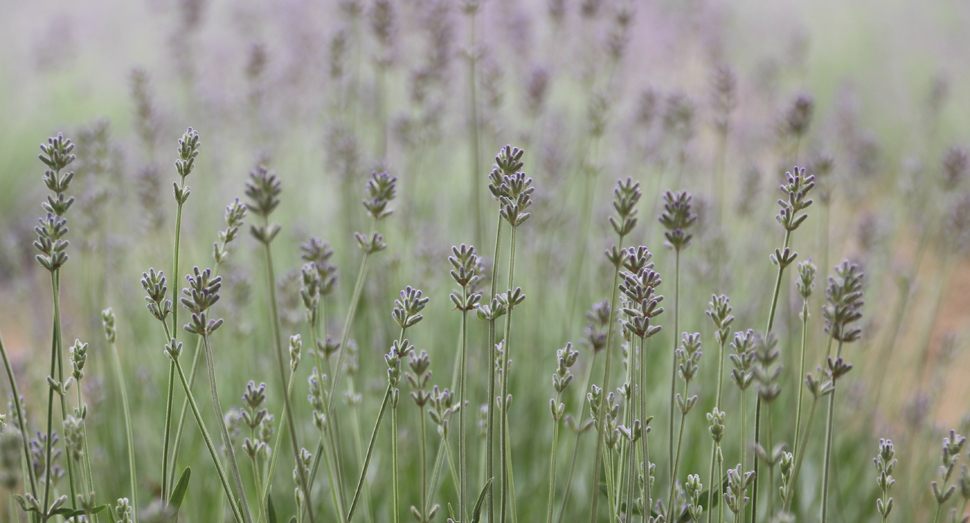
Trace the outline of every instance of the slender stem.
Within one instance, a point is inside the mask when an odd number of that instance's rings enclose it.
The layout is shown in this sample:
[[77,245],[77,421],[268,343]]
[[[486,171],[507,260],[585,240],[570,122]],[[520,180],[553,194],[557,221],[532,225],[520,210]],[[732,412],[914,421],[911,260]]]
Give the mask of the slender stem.
[[[823,474],[822,497],[820,522],[825,523],[827,520],[828,496],[827,496],[831,470],[831,462],[830,464],[833,437],[834,427],[834,415],[836,384],[837,380],[833,377],[832,384],[832,390],[829,396],[829,408],[827,413],[826,426],[826,439],[823,466]],[[841,355],[843,342],[839,340],[837,351],[837,357]]]
[[[310,475],[308,483],[308,490],[312,491],[321,456],[325,461],[334,509],[336,510],[340,521],[344,520],[342,502],[344,498],[340,492],[340,502],[338,502],[337,495],[342,486],[335,482],[333,466],[331,462],[331,455],[337,456],[333,449],[333,435],[334,426],[333,419],[328,413],[324,413],[327,421],[321,433],[321,438],[313,455]],[[310,328],[312,340],[312,352],[315,357],[316,368],[330,376],[329,359],[321,360],[317,344],[319,337],[318,331],[320,324],[326,325],[326,304],[325,297],[322,297],[318,307],[321,312],[318,317],[316,310],[311,317]],[[292,396],[292,389],[295,375],[291,373],[287,386],[287,394]],[[329,435],[329,442],[325,441]],[[274,456],[278,453],[274,450]],[[335,456],[334,461],[339,460]],[[264,497],[264,502],[268,498]]]
[[[274,444],[268,468],[265,477],[265,483],[260,495],[261,504],[265,505],[268,501],[276,469],[278,456],[280,455],[280,447],[283,440],[287,425],[287,413],[284,409],[276,431],[276,440]],[[291,373],[286,389],[286,394],[291,396],[294,383],[293,373]]]
[[[562,523],[568,503],[571,491],[572,479],[579,454],[579,447],[581,440],[581,433],[577,433],[569,469],[564,483],[565,489],[563,500],[560,504],[560,510],[557,522]],[[594,351],[589,365],[583,387],[580,391],[581,397],[577,407],[577,413],[574,417],[579,419],[577,427],[582,427],[585,421],[586,409],[585,410],[586,400],[585,394],[589,389],[596,358],[598,352]]]
[[[503,371],[501,405],[501,431],[503,435],[500,445],[502,468],[502,489],[500,495],[500,523],[505,523],[509,492],[511,489],[509,485],[511,472],[511,465],[509,455],[508,405],[510,374],[509,362],[511,357],[511,332],[513,307],[510,301],[506,316],[502,367]],[[516,237],[517,228],[512,225],[510,237],[510,262],[508,284],[508,292],[512,291],[514,278]]]
[[[61,346],[61,332],[59,286],[59,269],[51,272],[53,303],[53,319],[51,351],[51,364],[50,377],[57,373],[59,381],[63,384],[63,371],[60,358]],[[47,511],[49,500],[52,479],[51,470],[51,457],[54,389],[49,387],[48,404],[47,443],[46,455],[47,461],[46,465],[43,510]],[[67,461],[70,484],[71,497],[70,501],[72,508],[76,502],[76,495],[72,461]],[[67,417],[66,403],[64,397],[60,395],[62,421]],[[49,515],[45,515],[44,520],[49,519]],[[15,402],[19,402],[18,397]]]
[[[281,336],[281,330],[275,284],[275,278],[272,254],[270,243],[266,242],[264,246],[270,304],[271,322],[273,329],[277,358],[278,368],[281,386],[285,386],[287,381]],[[305,470],[303,466],[299,464],[300,452],[290,401],[289,394],[284,394],[284,412],[288,425],[294,458],[297,462],[298,482],[306,501],[307,510],[310,522],[314,523],[315,519]],[[268,217],[264,217],[264,226],[268,227]],[[246,510],[247,520],[248,521],[248,510]]]
[[[238,498],[245,523],[251,523],[252,519],[238,467],[231,439],[228,432],[222,407],[219,399],[215,371],[215,365],[208,334],[203,334],[203,348],[205,353],[211,397],[218,421],[223,442],[233,478],[238,494]],[[309,496],[306,501],[309,503]]]
[[[172,446],[168,484],[174,488],[181,438],[187,417],[189,407],[187,397],[183,402],[176,429],[175,436]],[[189,383],[190,387],[194,385],[195,378],[202,353],[202,342],[201,337],[196,340],[196,347],[189,375]],[[166,332],[166,344],[172,339],[172,333],[169,329],[168,325],[163,321],[162,323]],[[218,277],[222,264],[217,262],[213,275]],[[223,242],[223,249],[227,245]]]
[[[171,465],[171,480],[169,470],[169,457],[171,422],[174,388],[175,362],[171,361],[169,368],[169,381],[167,390],[166,409],[163,433],[162,478],[161,493],[163,502],[167,504],[169,497],[170,481],[174,479],[175,462],[173,458]],[[167,342],[173,338],[177,340],[179,330],[178,325],[178,288],[177,281],[180,276],[179,269],[180,236],[183,207],[183,201],[179,201],[177,207],[173,255],[172,292],[172,309],[171,338]],[[180,180],[180,190],[184,190],[186,180],[183,176]],[[185,405],[183,405],[183,420],[185,412]]]
[[419,453],[420,459],[420,474],[421,480],[419,494],[419,504],[422,508],[421,512],[422,520],[420,523],[424,523],[427,519],[427,513],[423,504],[427,494],[427,448],[426,421],[424,417],[425,407],[421,404],[419,421],[420,445]]
[[510,504],[509,504],[512,523],[517,523],[517,513],[515,491],[513,464],[513,460],[511,452],[511,444],[510,429],[508,424],[506,424],[504,437],[505,439],[506,445],[509,450],[507,457],[506,464],[508,468],[508,488]]
[[629,450],[628,463],[627,493],[626,514],[626,522],[633,522],[633,504],[634,482],[635,476],[634,472],[635,458],[635,448],[636,442],[631,439]]
[[430,488],[427,492],[426,497],[424,500],[424,514],[427,516],[431,509],[432,498],[435,492],[437,491],[441,468],[442,466],[445,453],[443,449],[446,442],[443,438],[439,443],[439,449],[436,455],[435,464],[433,468],[430,484]]
[[[495,385],[496,380],[495,319],[490,319],[488,330],[488,349],[489,358],[487,364],[489,371],[489,377],[487,397],[487,405],[486,460],[486,478],[494,478],[494,409],[496,404]],[[494,297],[498,271],[498,260],[500,249],[501,235],[503,219],[499,213],[497,219],[495,243],[492,265],[489,301]],[[489,523],[494,523],[494,490],[490,483],[487,494],[487,511]],[[424,421],[422,416],[422,431]]]
[[[713,515],[711,509],[715,487],[718,487],[718,494],[720,497],[720,481],[719,476],[715,476],[715,466],[719,444],[716,441],[712,443],[712,449],[710,469],[710,476],[711,486],[708,491],[708,522],[712,521]],[[719,344],[718,375],[715,407],[720,411],[721,407],[721,400],[724,360],[726,339],[720,339]]]
[[644,479],[643,494],[644,504],[643,509],[644,519],[645,523],[651,515],[652,511],[652,501],[651,496],[652,494],[650,482],[650,472],[649,468],[650,464],[649,457],[649,449],[648,440],[649,432],[646,431],[646,427],[644,427],[644,432],[642,437],[643,441],[643,459]]
[[[460,353],[460,368],[459,399],[461,407],[459,411],[459,473],[461,494],[459,500],[459,514],[463,521],[468,521],[467,504],[467,464],[466,431],[467,379],[467,310],[463,308],[461,321],[462,337]],[[462,303],[466,303],[468,299],[468,289],[465,285],[462,290]]]
[[677,368],[677,362],[676,353],[678,344],[679,328],[679,309],[680,267],[680,250],[675,250],[675,280],[674,331],[672,335],[673,342],[671,384],[670,391],[669,410],[668,439],[669,475],[671,486],[671,492],[673,491],[674,477],[674,413],[676,386]]
[[[261,471],[258,462],[258,456],[255,454],[250,456],[251,458],[254,485],[257,493],[261,493],[262,491]],[[256,509],[257,515],[257,523],[262,522],[264,518],[268,519],[268,514],[266,514],[265,505],[266,504],[260,503],[261,497],[257,495],[257,505]],[[256,441],[256,433],[255,428],[251,428],[250,435],[252,441]]]
[[243,520],[241,515],[221,461],[210,436],[204,424],[203,419],[185,376],[184,372],[180,364],[176,359],[176,370],[188,399],[190,406],[203,437],[204,441],[214,464],[230,506],[236,523],[241,523]]
[[[174,485],[178,459],[182,436],[186,421],[188,417],[189,405],[188,398],[184,399],[176,429],[174,440],[172,443],[172,456],[170,461],[171,465],[169,468],[169,484]],[[199,364],[201,360],[203,350],[201,338],[198,338],[188,380],[190,387],[194,386],[194,382],[196,377]],[[166,333],[168,332],[168,327],[165,323]],[[168,340],[173,339],[167,334]],[[218,270],[215,274],[218,275]]]
[[121,404],[124,409],[125,421],[125,437],[127,438],[128,452],[128,475],[129,487],[131,490],[131,503],[136,515],[138,512],[138,489],[137,487],[138,475],[135,470],[135,437],[131,421],[131,410],[128,406],[128,391],[125,385],[125,374],[121,369],[121,357],[118,353],[118,346],[112,341],[111,346],[112,365],[114,369],[115,377],[118,381],[118,387],[121,391]]
[[[673,462],[673,474],[670,481],[670,494],[668,506],[668,512],[674,509],[673,505],[675,490],[677,479],[676,477],[679,469],[680,458],[682,450],[682,445],[684,430],[686,423],[686,412],[682,412],[680,427],[675,456]],[[684,391],[684,400],[686,403],[689,384],[685,382]],[[675,516],[679,518],[679,514],[675,512]]]
[[362,290],[370,254],[366,251],[363,256],[351,298],[342,332],[337,364],[334,370],[334,377],[330,393],[328,404],[328,412],[333,412],[334,402],[336,396],[344,362],[344,356],[347,351],[346,344],[349,340],[350,328],[356,313],[357,307]]
[[[818,402],[818,398],[814,397],[809,413],[809,415],[803,434],[804,437],[799,438],[799,444],[795,458],[796,459],[792,475],[791,483],[792,487],[788,489],[788,491],[785,502],[785,511],[788,512],[792,503],[794,488],[798,479],[801,467],[802,460],[808,446],[808,437],[811,431]],[[830,336],[826,353],[826,358],[829,356],[832,343],[832,339]]]
[[[746,450],[747,446],[746,439],[746,423],[745,394],[746,390],[742,390],[740,397],[740,417],[741,421],[740,426],[740,456],[741,470],[742,476],[745,471],[746,465]],[[742,507],[742,513],[744,510]]]
[[390,397],[392,389],[389,384],[385,393],[377,419],[370,440],[356,489],[348,512],[346,521],[349,523],[351,521],[360,497],[375,444],[380,425]]
[[[0,352],[13,396],[13,403],[16,414],[24,452],[24,464],[30,463],[32,457],[28,445],[29,440],[24,413],[20,399],[21,397],[12,366],[1,335],[0,336]],[[37,482],[32,465],[26,467],[29,482],[30,492],[36,499],[37,493]]]
[[[551,453],[549,469],[549,488],[547,510],[546,523],[552,523],[556,483],[556,472],[558,441],[560,422],[557,418],[554,422],[551,446]],[[557,409],[561,399],[561,393],[557,393],[555,404]]]
[[398,523],[400,507],[398,463],[398,445],[397,441],[398,427],[398,420],[397,405],[393,405],[391,416],[392,428],[392,461],[393,495],[393,515],[392,519],[394,523]]
[[[605,433],[606,400],[604,396],[597,417],[597,441],[594,458],[594,472],[593,476],[594,484],[592,495],[590,522],[595,523],[599,498],[598,485]],[[609,323],[606,347],[606,356],[603,385],[604,395],[610,390],[610,379],[616,303],[618,294],[618,285],[620,266],[616,265],[614,269],[610,306]],[[620,235],[618,249],[622,249],[624,236]]]
[[[778,300],[780,292],[785,266],[781,264],[779,259],[777,276],[770,308],[768,321],[765,333],[766,338],[772,331],[773,325],[777,309]],[[752,486],[751,504],[752,510],[752,523],[757,523],[758,500],[759,484],[759,468],[760,463],[758,459],[754,459],[754,478]],[[755,444],[759,445],[761,441],[760,430],[761,432],[761,410],[762,402],[759,394],[756,399],[755,422]],[[790,244],[791,236],[791,230],[786,229],[784,244],[783,249],[788,248]],[[796,159],[797,157],[797,141],[796,143]]]
[[646,419],[646,402],[647,380],[645,356],[646,343],[647,339],[645,336],[640,338],[639,364],[640,380],[640,384],[638,391],[640,402],[640,416],[642,424],[642,459],[642,465],[644,480],[642,496],[644,504],[643,510],[645,523],[650,514],[651,496],[649,481],[650,482],[648,442],[647,437],[649,433],[649,429]]
[[[803,303],[802,314],[802,332],[800,362],[800,369],[797,382],[798,386],[798,390],[796,410],[795,431],[793,449],[793,455],[798,457],[800,444],[803,444],[801,436],[801,424],[802,408],[804,388],[801,381],[805,375],[806,353],[809,311],[809,306],[807,300]],[[787,500],[791,494],[790,492],[794,487],[796,476],[793,475],[787,486],[786,501],[784,508],[787,514],[788,506]]]
[[460,498],[462,493],[461,491],[459,475],[456,468],[456,462],[451,448],[450,443],[447,439],[443,439],[445,446],[446,455],[449,463],[449,468],[456,491],[456,492]]

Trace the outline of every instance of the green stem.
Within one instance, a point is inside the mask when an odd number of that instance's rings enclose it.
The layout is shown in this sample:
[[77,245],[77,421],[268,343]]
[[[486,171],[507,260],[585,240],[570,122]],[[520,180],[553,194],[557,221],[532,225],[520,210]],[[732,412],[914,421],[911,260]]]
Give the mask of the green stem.
[[[460,365],[459,400],[461,407],[458,412],[459,416],[459,473],[460,483],[459,514],[463,521],[468,521],[467,504],[467,460],[466,437],[466,427],[467,383],[467,310],[463,308],[461,321],[462,337],[460,353]],[[466,285],[462,290],[463,305],[468,299],[468,290]]]
[[643,432],[641,437],[643,441],[641,445],[642,449],[642,464],[644,479],[642,497],[644,504],[643,510],[645,515],[644,522],[649,517],[651,508],[651,494],[649,482],[649,454],[647,437],[649,433],[649,429],[646,419],[646,402],[647,380],[645,354],[646,343],[647,337],[640,337],[639,369],[640,373],[640,386],[638,392],[640,400],[640,414]]
[[445,442],[444,437],[439,443],[439,449],[436,455],[436,458],[431,477],[430,484],[430,488],[427,492],[424,502],[424,514],[427,516],[431,509],[433,496],[437,490],[442,466],[445,453],[443,449]]
[[[668,505],[668,513],[674,508],[673,506],[677,476],[682,449],[682,445],[684,430],[686,423],[686,412],[682,412],[681,421],[676,449],[676,453],[673,462],[673,470],[670,482],[670,495]],[[689,383],[685,382],[684,393],[684,400],[686,405]],[[679,515],[675,511],[675,516],[679,517]]]
[[[169,457],[171,422],[174,391],[174,384],[175,364],[173,360],[169,367],[169,379],[167,391],[166,408],[163,435],[163,457],[161,495],[164,503],[168,504],[170,481],[174,481],[175,460],[171,460],[171,473],[169,473]],[[173,258],[172,289],[172,315],[171,338],[165,342],[177,339],[179,330],[178,325],[178,291],[180,239],[182,214],[184,202],[180,201],[177,206]],[[185,189],[184,176],[180,180],[180,191]],[[185,405],[183,405],[183,420],[185,412]]]
[[[827,496],[831,470],[831,466],[830,462],[834,428],[834,415],[836,384],[836,380],[833,376],[832,386],[832,390],[829,397],[829,408],[827,413],[825,449],[823,467],[823,478],[820,522],[825,523],[827,520],[828,496]],[[837,357],[841,355],[841,351],[843,342],[839,340],[837,352]]]
[[[600,470],[600,462],[602,458],[605,430],[604,426],[606,413],[606,398],[604,397],[599,409],[597,420],[597,441],[594,458],[594,472],[593,476],[594,484],[592,495],[590,522],[595,523],[599,498],[598,485]],[[615,311],[618,292],[618,285],[620,266],[616,265],[614,269],[610,306],[609,323],[606,347],[606,357],[603,385],[604,396],[610,391],[610,378],[612,358],[612,348],[615,318]],[[624,236],[620,235],[618,249],[622,250]]]
[[449,464],[449,468],[456,491],[460,499],[462,492],[460,486],[460,481],[459,474],[456,467],[456,460],[454,459],[449,440],[444,439],[446,454]]
[[[712,442],[712,449],[710,471],[710,478],[711,486],[708,491],[708,522],[712,522],[713,514],[710,508],[712,504],[715,487],[718,487],[718,495],[720,495],[720,481],[718,476],[715,476],[715,468],[718,446],[718,442]],[[715,407],[720,411],[724,361],[726,339],[722,339],[719,343],[718,376]]]
[[[172,447],[169,471],[168,484],[174,486],[182,434],[187,416],[189,407],[187,397],[183,402],[178,422]],[[194,387],[194,383],[202,353],[202,341],[200,337],[197,341],[189,376],[189,385]],[[166,332],[166,343],[172,340],[172,336],[167,324],[163,321],[162,323]],[[214,277],[218,277],[222,264],[217,262],[214,273]],[[225,248],[225,242],[222,247]]]
[[[551,448],[551,453],[549,471],[549,487],[546,523],[552,523],[556,483],[556,474],[557,455],[560,420],[554,420]],[[555,405],[558,407],[561,398],[561,393],[557,393]]]
[[672,335],[673,342],[672,363],[669,409],[668,437],[669,475],[671,486],[671,492],[673,491],[674,477],[674,412],[676,388],[677,366],[677,362],[676,353],[678,344],[679,328],[679,299],[680,277],[680,249],[675,250],[675,280],[674,331]]
[[[280,386],[286,386],[287,381],[284,359],[284,352],[281,339],[281,330],[275,284],[275,278],[272,254],[270,243],[266,242],[264,246],[270,303],[271,322],[273,329],[277,358]],[[300,452],[290,401],[289,394],[284,394],[284,415],[287,421],[294,458],[297,462],[298,482],[305,498],[309,521],[314,523],[315,519],[305,469],[299,464]],[[264,226],[268,228],[268,217],[264,217]],[[248,509],[246,513],[248,522]]]
[[399,519],[400,505],[398,463],[398,445],[397,441],[398,427],[398,420],[397,405],[393,405],[391,416],[392,428],[392,463],[393,485],[393,522],[398,523]]
[[212,460],[227,498],[236,523],[241,523],[243,520],[238,507],[220,458],[209,434],[204,424],[203,419],[185,376],[184,372],[180,364],[176,359],[176,370],[203,438]]
[[420,523],[426,523],[427,519],[427,513],[423,505],[427,495],[427,447],[426,424],[424,416],[424,405],[420,405],[419,427],[420,437],[420,447],[419,451],[420,461],[420,474],[421,480],[419,494],[419,504],[422,508],[421,512],[422,520]]
[[[262,505],[265,505],[268,501],[275,473],[278,457],[280,454],[280,447],[287,425],[287,413],[284,409],[276,431],[276,440],[274,444],[268,468],[266,472],[265,481],[260,497]],[[293,374],[291,373],[286,389],[286,394],[291,395],[294,384]]]
[[380,425],[390,397],[392,389],[389,384],[385,393],[377,419],[370,440],[363,464],[362,469],[352,501],[348,512],[346,521],[349,523],[351,521],[360,497],[375,444]]
[[[495,385],[496,380],[495,363],[496,359],[495,346],[495,319],[490,319],[488,330],[488,350],[489,358],[487,364],[489,371],[489,378],[487,395],[488,401],[486,443],[486,478],[494,478],[494,409],[496,404]],[[497,219],[494,253],[492,261],[492,268],[489,301],[495,296],[495,289],[498,272],[498,260],[500,249],[501,235],[503,219],[499,212]],[[494,523],[494,490],[490,483],[487,494],[487,510],[489,523]],[[424,421],[422,416],[422,431]]]
[[[83,450],[81,467],[82,479],[85,481],[84,486],[85,490],[84,494],[87,495],[94,493],[94,482],[93,475],[90,463],[90,455],[87,434],[86,422],[81,424],[82,436],[82,446]],[[77,391],[78,407],[83,408],[84,404],[81,384],[79,379],[76,384]],[[88,520],[97,522],[100,519],[95,515],[88,514]]]
[[[778,259],[778,272],[775,284],[765,335],[766,338],[772,331],[774,321],[777,310],[777,306],[785,267]],[[757,523],[758,500],[759,484],[759,459],[754,459],[754,478],[752,486],[751,504],[752,510],[752,523]],[[761,441],[760,430],[761,432],[761,408],[762,402],[759,394],[756,400],[755,421],[755,445],[759,445]],[[786,229],[784,244],[782,250],[789,248],[791,237],[791,230]],[[797,157],[797,143],[796,141],[796,159]]]
[[508,470],[510,509],[511,519],[512,523],[517,523],[517,514],[514,479],[513,462],[511,451],[511,445],[510,428],[506,424],[504,438],[505,436],[506,445],[509,450],[507,457],[506,463]]
[[[259,468],[257,455],[253,454],[251,458],[254,485],[257,493],[261,493],[263,491],[262,487],[260,466]],[[257,499],[257,523],[261,523],[264,519],[268,519],[268,514],[266,514],[265,505],[258,501],[262,498],[258,496]],[[251,436],[252,441],[256,441],[256,433],[255,428],[251,428]]]
[[[175,481],[175,475],[184,427],[188,416],[189,406],[188,398],[184,398],[177,426],[174,439],[172,443],[172,456],[170,462],[168,484],[173,485]],[[201,338],[198,338],[188,380],[190,387],[194,386],[194,382],[196,377],[199,364],[201,360],[203,350]],[[170,332],[165,324],[166,333]],[[169,334],[167,342],[172,339]]]
[[[579,447],[581,440],[581,434],[577,433],[573,451],[571,455],[570,466],[564,483],[565,487],[564,497],[560,505],[560,511],[557,519],[557,523],[562,523],[568,503],[571,491],[572,479],[579,454]],[[584,385],[580,393],[582,395],[577,406],[577,414],[573,417],[579,420],[577,427],[582,427],[585,421],[585,417],[586,411],[585,406],[587,401],[585,395],[589,388],[598,352],[594,352],[589,364]]]
[[[53,303],[53,314],[51,367],[50,376],[53,377],[56,371],[60,383],[64,384],[63,373],[63,366],[61,362],[61,351],[62,347],[61,338],[60,300],[59,285],[59,269],[51,272]],[[47,511],[51,484],[51,456],[53,411],[54,389],[50,387],[48,401],[47,457],[45,491],[43,509]],[[69,502],[73,508],[76,502],[76,490],[73,469],[72,460],[67,460],[71,497]],[[63,422],[67,415],[66,402],[63,395],[59,395]],[[50,519],[47,515],[44,520]]]
[[[803,304],[802,315],[802,332],[800,362],[800,369],[798,377],[798,390],[796,412],[794,444],[793,445],[793,455],[798,456],[800,444],[803,444],[801,437],[801,424],[802,408],[804,388],[801,381],[805,375],[806,353],[809,311],[809,306],[807,300]],[[786,487],[789,492],[786,493],[786,500],[790,497],[796,477],[793,475],[789,483]],[[788,505],[787,501],[784,508],[787,514]]]
[[225,422],[224,412],[219,399],[215,371],[215,365],[208,334],[203,334],[203,348],[205,353],[211,397],[217,417],[222,438],[228,459],[235,486],[238,492],[238,497],[245,523],[251,523],[252,520],[246,496],[231,440]]
[[[500,443],[500,450],[502,466],[502,487],[500,495],[500,523],[505,523],[510,488],[509,481],[511,465],[509,457],[508,418],[508,398],[509,394],[510,370],[509,366],[511,347],[512,306],[510,302],[506,316],[504,340],[505,345],[503,353],[502,364],[503,374],[502,385],[500,430],[504,435]],[[512,292],[515,263],[515,244],[517,227],[512,226],[510,237],[510,262],[508,284],[508,292]]]

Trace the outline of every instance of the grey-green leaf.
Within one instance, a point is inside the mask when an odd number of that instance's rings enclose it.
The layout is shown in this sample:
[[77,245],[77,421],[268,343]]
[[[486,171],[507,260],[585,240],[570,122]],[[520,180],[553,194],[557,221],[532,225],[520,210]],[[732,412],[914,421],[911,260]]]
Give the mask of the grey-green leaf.
[[191,467],[186,467],[180,476],[169,500],[169,505],[173,510],[174,514],[177,514],[184,499],[187,489],[191,474]]

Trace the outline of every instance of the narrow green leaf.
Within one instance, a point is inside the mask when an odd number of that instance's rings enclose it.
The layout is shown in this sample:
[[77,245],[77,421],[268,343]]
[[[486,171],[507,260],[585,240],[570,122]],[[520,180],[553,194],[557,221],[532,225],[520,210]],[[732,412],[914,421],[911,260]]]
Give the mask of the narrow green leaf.
[[191,467],[186,467],[178,480],[169,500],[169,504],[172,508],[175,514],[177,515],[186,493],[191,474]]
[[267,523],[277,523],[277,517],[271,494],[269,495],[267,501]]
[[486,497],[486,494],[489,489],[492,482],[493,478],[489,478],[486,482],[474,507],[473,512],[471,516],[471,523],[478,523],[480,520],[483,503]]

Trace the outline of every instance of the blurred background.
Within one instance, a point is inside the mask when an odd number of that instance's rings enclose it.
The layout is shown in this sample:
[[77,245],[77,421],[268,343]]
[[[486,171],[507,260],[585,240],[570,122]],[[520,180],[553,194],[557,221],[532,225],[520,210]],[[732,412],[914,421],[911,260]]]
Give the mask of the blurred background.
[[[431,354],[436,376],[450,376],[460,317],[451,311],[447,257],[453,244],[472,243],[489,259],[497,206],[485,187],[493,156],[507,142],[526,149],[524,170],[535,179],[533,218],[522,230],[516,281],[528,295],[515,334],[521,362],[512,378],[520,423],[541,425],[537,437],[513,436],[517,455],[530,457],[515,474],[521,496],[544,496],[549,425],[546,408],[557,348],[581,340],[590,304],[608,298],[612,271],[601,253],[615,241],[608,220],[616,180],[630,176],[643,185],[639,227],[630,239],[651,249],[659,272],[672,282],[673,257],[663,246],[660,194],[666,189],[691,191],[699,221],[682,277],[681,331],[700,331],[714,352],[710,321],[703,313],[713,292],[731,295],[737,329],[763,328],[775,272],[767,258],[785,235],[774,219],[784,172],[798,164],[819,178],[808,220],[792,239],[800,261],[811,257],[825,276],[845,257],[863,266],[867,275],[863,339],[850,349],[856,367],[840,400],[842,466],[837,521],[861,521],[874,516],[871,459],[879,436],[904,442],[905,515],[922,514],[934,503],[929,488],[943,431],[969,422],[970,374],[970,223],[966,147],[970,139],[970,4],[959,1],[801,1],[505,0],[278,1],[148,0],[79,3],[5,0],[0,23],[0,330],[19,374],[31,421],[40,428],[51,306],[49,275],[34,261],[33,231],[45,193],[37,146],[60,131],[77,143],[69,257],[62,278],[64,342],[89,341],[95,354],[89,393],[96,463],[119,470],[104,479],[108,499],[119,497],[127,484],[121,424],[107,418],[116,399],[97,364],[105,345],[98,312],[110,305],[119,316],[119,344],[136,412],[142,495],[147,501],[157,488],[160,419],[167,380],[162,334],[145,308],[139,278],[150,266],[170,271],[175,205],[171,195],[178,138],[192,126],[203,143],[184,213],[182,267],[209,266],[226,205],[242,195],[249,172],[262,163],[281,176],[284,202],[273,218],[284,227],[275,247],[284,334],[307,333],[300,299],[299,244],[314,235],[332,243],[339,277],[327,332],[340,333],[360,257],[352,233],[370,231],[359,203],[370,172],[386,170],[400,180],[394,214],[382,227],[389,247],[372,266],[352,334],[359,348],[364,427],[369,427],[386,381],[381,356],[397,334],[389,310],[403,285],[419,286],[433,299],[412,340]],[[272,355],[261,252],[247,232],[230,255],[219,310],[228,328],[216,340],[224,405],[236,405],[248,379],[269,383],[271,403],[278,403]],[[784,409],[794,408],[795,360],[802,304],[789,273],[777,326],[785,369]],[[821,277],[811,304],[810,362],[823,352]],[[814,514],[819,467],[807,465],[802,510]],[[183,512],[192,521],[213,521],[216,508],[191,499]],[[186,434],[186,462],[209,463],[197,433]],[[699,415],[689,442],[707,450],[709,435]],[[544,503],[519,503],[524,521],[544,515]],[[705,469],[708,450],[685,457],[684,469]],[[656,354],[658,390],[663,391],[669,353]],[[302,380],[296,395],[309,434],[313,432]],[[484,348],[484,325],[475,323],[468,341]],[[669,347],[672,333],[663,320],[657,347]],[[473,352],[472,372],[484,372],[483,350]],[[211,476],[199,488],[218,498],[218,486]],[[383,494],[374,490],[372,505],[380,522]],[[702,382],[699,392],[705,411],[713,404]],[[658,422],[665,417],[665,399],[657,395]],[[277,474],[288,486],[290,461]]]

